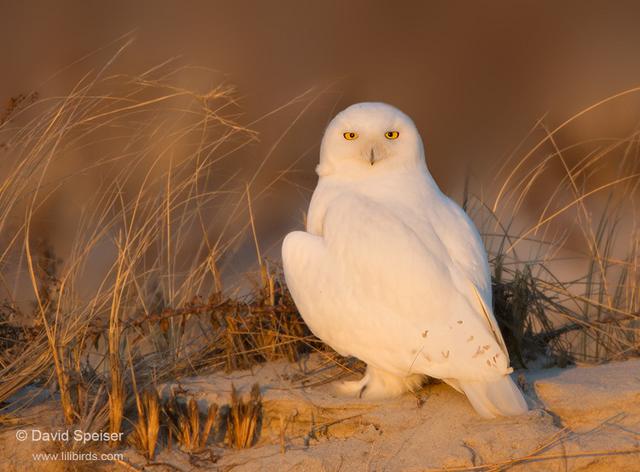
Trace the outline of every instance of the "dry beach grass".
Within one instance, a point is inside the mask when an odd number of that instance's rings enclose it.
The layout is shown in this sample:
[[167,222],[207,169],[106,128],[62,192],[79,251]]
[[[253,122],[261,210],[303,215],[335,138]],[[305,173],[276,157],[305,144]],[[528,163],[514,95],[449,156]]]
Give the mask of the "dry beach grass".
[[[217,370],[231,371],[278,359],[296,360],[316,351],[347,373],[355,369],[312,336],[297,313],[276,263],[263,258],[252,206],[269,188],[218,169],[257,138],[250,125],[237,123],[233,89],[220,85],[204,91],[184,87],[177,78],[185,70],[166,63],[132,77],[113,73],[116,56],[100,70],[88,72],[65,97],[39,97],[34,94],[12,100],[0,121],[1,164],[0,199],[0,344],[0,401],[3,424],[10,426],[34,400],[33,391],[52,390],[65,423],[89,431],[125,432],[131,444],[151,461],[157,450],[175,443],[187,454],[203,451],[213,442],[235,448],[252,447],[260,425],[260,390],[257,386],[248,400],[233,393],[228,409],[213,403],[201,414],[194,399],[177,392],[171,398],[159,398],[155,388],[163,382]],[[614,101],[637,100],[638,88],[605,99],[550,130],[540,121],[500,171],[495,195],[477,197],[466,191],[463,203],[480,228],[490,253],[496,313],[516,366],[563,365],[576,361],[597,363],[637,356],[640,350],[640,237],[637,202],[640,182],[640,131],[636,128],[627,136],[566,144],[562,134],[568,126]],[[68,248],[60,258],[38,229],[50,199],[65,186],[81,185],[87,175],[99,175],[98,184],[82,203]],[[241,291],[223,269],[244,240],[253,243],[258,263]],[[555,165],[565,170],[548,195],[536,195],[536,186]],[[538,211],[535,218],[521,209],[532,198]],[[506,464],[486,465],[481,470],[498,470]],[[313,100],[307,94],[291,103]]]

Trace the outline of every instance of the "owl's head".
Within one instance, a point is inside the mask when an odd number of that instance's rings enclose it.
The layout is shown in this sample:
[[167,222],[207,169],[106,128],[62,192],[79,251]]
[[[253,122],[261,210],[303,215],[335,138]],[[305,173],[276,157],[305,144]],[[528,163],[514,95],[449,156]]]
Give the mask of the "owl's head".
[[336,175],[363,178],[391,170],[426,170],[422,140],[412,120],[405,114],[396,108],[385,103],[373,102],[365,102],[352,105],[341,112],[330,122],[323,137],[320,152],[320,162],[316,169],[319,176]]

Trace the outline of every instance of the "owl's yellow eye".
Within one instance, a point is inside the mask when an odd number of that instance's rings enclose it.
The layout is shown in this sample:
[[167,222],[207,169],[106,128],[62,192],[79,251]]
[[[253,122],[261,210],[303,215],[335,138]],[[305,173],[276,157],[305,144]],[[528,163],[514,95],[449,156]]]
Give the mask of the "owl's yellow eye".
[[358,134],[354,132],[345,132],[343,135],[343,137],[347,140],[354,140],[358,138]]
[[399,132],[395,131],[388,131],[384,134],[387,139],[394,140],[398,138],[399,136]]

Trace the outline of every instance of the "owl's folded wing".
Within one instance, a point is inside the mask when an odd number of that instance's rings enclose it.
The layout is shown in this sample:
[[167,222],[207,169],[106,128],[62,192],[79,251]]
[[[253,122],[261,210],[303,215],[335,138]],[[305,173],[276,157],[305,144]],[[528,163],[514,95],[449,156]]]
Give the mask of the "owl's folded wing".
[[492,301],[491,278],[486,252],[480,234],[471,220],[461,207],[444,195],[442,195],[442,204],[433,207],[431,214],[435,230],[451,258],[453,263],[461,273],[473,286],[474,293],[479,299],[483,314],[497,341],[503,349],[505,356],[509,355],[502,335],[492,309]]

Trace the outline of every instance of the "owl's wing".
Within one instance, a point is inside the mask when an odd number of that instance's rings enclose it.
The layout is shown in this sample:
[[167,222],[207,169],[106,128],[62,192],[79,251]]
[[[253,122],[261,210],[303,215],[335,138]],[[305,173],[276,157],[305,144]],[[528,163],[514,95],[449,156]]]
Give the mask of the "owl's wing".
[[482,312],[496,339],[503,349],[504,354],[508,356],[508,352],[498,324],[493,312],[492,305],[491,277],[485,248],[479,233],[472,221],[462,208],[442,193],[442,200],[440,205],[431,206],[431,212],[430,216],[435,230],[457,268],[472,284],[482,306]]
[[342,354],[356,356],[369,364],[399,375],[422,373],[442,378],[483,379],[503,375],[509,371],[506,358],[483,314],[482,303],[474,291],[474,286],[453,263],[445,246],[433,229],[421,231],[420,237],[392,211],[364,197],[343,194],[328,206],[323,220],[321,236],[298,232],[289,233],[283,244],[283,262],[287,284],[304,319],[315,334]]

